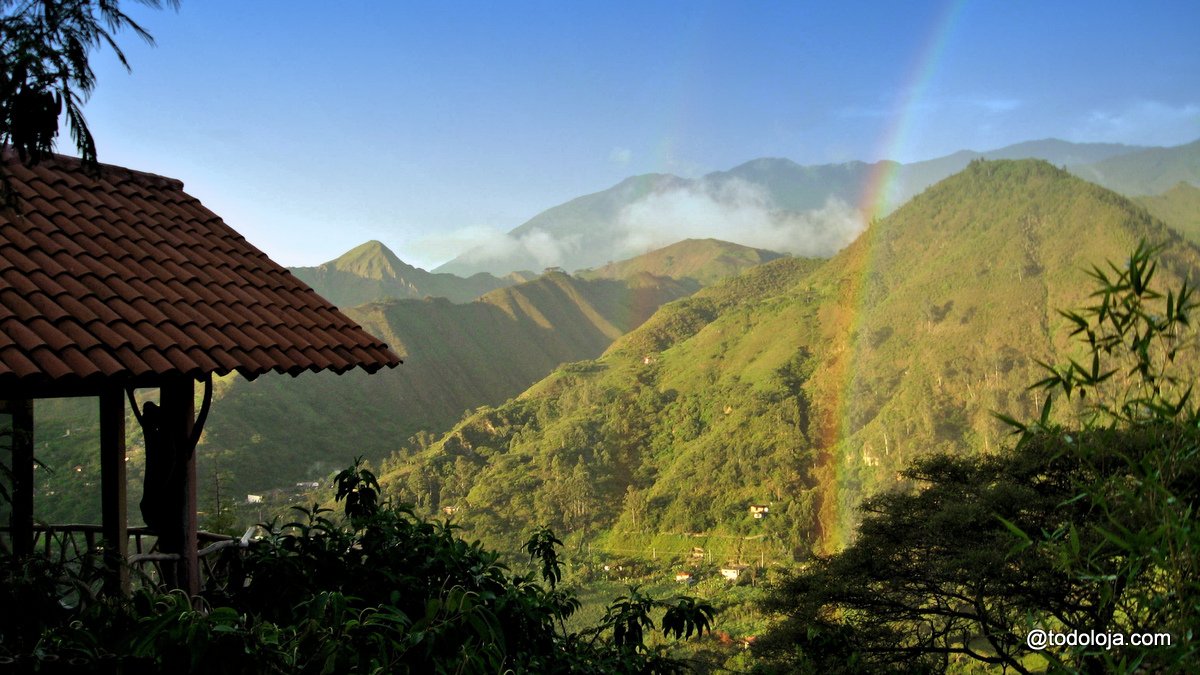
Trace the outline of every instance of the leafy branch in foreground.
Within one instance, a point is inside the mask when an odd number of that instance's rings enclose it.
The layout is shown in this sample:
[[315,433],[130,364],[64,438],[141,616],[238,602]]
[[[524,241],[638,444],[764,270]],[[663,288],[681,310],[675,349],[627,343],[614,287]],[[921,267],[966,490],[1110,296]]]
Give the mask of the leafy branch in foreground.
[[[1141,242],[1123,267],[1108,262],[1108,270],[1095,266],[1089,273],[1098,285],[1092,296],[1097,302],[1077,311],[1059,311],[1071,324],[1070,336],[1079,338],[1085,351],[1084,365],[1074,358],[1059,366],[1038,362],[1049,374],[1030,388],[1042,388],[1049,394],[1059,391],[1069,400],[1077,397],[1088,402],[1084,426],[1127,426],[1171,420],[1193,425],[1200,423],[1200,410],[1191,399],[1196,378],[1195,360],[1188,357],[1196,352],[1197,336],[1190,317],[1200,305],[1187,279],[1164,295],[1151,286],[1159,267],[1155,257],[1159,250]],[[1045,428],[1049,413],[1048,407],[1040,423]],[[1017,430],[1027,429],[1017,422]]]

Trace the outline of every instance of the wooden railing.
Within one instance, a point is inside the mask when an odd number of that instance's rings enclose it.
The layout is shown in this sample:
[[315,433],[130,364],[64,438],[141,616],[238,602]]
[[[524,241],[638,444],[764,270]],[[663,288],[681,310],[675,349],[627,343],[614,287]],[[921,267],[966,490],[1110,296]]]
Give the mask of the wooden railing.
[[[86,524],[39,525],[33,527],[33,551],[53,562],[65,564],[81,580],[98,579],[104,570],[104,551],[101,525]],[[202,593],[220,593],[231,583],[240,583],[240,559],[254,542],[257,526],[252,526],[239,538],[202,531],[198,533],[198,556],[200,563]],[[168,577],[164,564],[179,562],[181,555],[161,552],[156,549],[157,537],[147,527],[130,527],[127,532],[130,538],[126,558],[131,586],[135,588],[163,588]],[[10,527],[0,527],[0,546],[7,554],[12,552]]]

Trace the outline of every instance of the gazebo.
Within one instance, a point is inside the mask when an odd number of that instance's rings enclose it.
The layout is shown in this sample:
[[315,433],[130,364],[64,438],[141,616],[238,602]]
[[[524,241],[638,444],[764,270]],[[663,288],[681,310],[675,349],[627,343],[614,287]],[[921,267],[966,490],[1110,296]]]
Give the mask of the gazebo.
[[[125,402],[135,389],[159,389],[159,406],[136,412],[147,433],[148,487],[169,493],[155,529],[160,541],[175,541],[179,547],[178,585],[194,595],[198,590],[195,442],[195,384],[235,371],[250,379],[271,371],[296,375],[306,371],[331,370],[339,374],[358,366],[369,372],[401,363],[397,355],[251,244],[188,193],[178,180],[108,165],[93,173],[72,158],[56,156],[28,168],[9,155],[2,160],[18,205],[0,214],[0,414],[12,415],[12,477],[11,546],[17,556],[29,554],[33,543],[34,464],[32,440],[34,399],[83,396],[99,398],[102,526],[110,584],[127,588]],[[168,481],[156,484],[148,469],[152,462],[167,469]]]

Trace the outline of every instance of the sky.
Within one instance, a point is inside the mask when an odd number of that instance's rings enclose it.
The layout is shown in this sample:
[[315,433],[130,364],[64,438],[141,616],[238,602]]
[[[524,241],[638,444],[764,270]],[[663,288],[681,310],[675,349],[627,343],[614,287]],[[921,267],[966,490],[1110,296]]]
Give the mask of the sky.
[[157,39],[151,48],[129,32],[117,36],[133,69],[127,74],[107,48],[94,55],[97,87],[84,109],[102,161],[178,178],[188,191],[275,260],[286,265],[316,265],[370,239],[380,239],[407,262],[431,269],[485,234],[510,230],[551,206],[609,187],[630,175],[657,172],[696,177],[759,157],[785,157],[805,165],[890,159],[907,162],[1041,138],[1170,146],[1200,139],[1200,2],[1020,1],[814,2],[791,1],[688,2],[361,2],[182,0],[179,10],[151,10],[127,0],[122,7]]

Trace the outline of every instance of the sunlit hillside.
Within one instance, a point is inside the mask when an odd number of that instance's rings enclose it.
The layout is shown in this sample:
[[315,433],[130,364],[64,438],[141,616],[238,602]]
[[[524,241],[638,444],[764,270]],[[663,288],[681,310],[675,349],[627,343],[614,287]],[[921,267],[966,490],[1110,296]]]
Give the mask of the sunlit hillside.
[[[1041,161],[977,161],[875,225],[848,249],[822,265],[798,260],[778,260],[666,307],[595,360],[564,366],[511,402],[478,411],[442,438],[394,457],[387,478],[392,493],[433,513],[448,506],[472,533],[498,546],[534,523],[547,522],[575,536],[611,542],[639,534],[696,533],[765,536],[778,560],[836,548],[853,535],[857,503],[865,494],[895,484],[897,472],[917,455],[939,450],[960,453],[991,452],[1011,441],[992,410],[1025,417],[1035,413],[1041,401],[1024,387],[1040,377],[1035,359],[1058,359],[1068,354],[1057,309],[1087,301],[1089,265],[1118,260],[1142,238],[1163,245],[1163,274],[1174,280],[1200,271],[1200,252],[1129,201]],[[754,519],[749,508],[766,504],[777,517]]]

